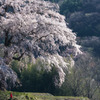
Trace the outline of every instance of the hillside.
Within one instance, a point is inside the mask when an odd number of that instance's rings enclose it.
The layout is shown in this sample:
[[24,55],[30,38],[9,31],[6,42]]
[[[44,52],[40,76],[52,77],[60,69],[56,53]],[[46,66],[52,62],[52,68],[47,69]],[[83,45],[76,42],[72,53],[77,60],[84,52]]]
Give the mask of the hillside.
[[[76,32],[78,36],[82,37],[87,36],[100,36],[100,1],[98,0],[79,0],[77,3],[77,0],[67,0],[66,1],[61,7],[61,13],[66,15],[67,22],[69,23],[69,27],[75,32]],[[68,3],[66,2],[68,1]]]
[[[70,80],[70,78],[66,79],[68,81],[64,84],[67,86],[68,84],[67,82],[69,82],[69,87],[71,83],[72,91],[74,91],[75,94],[73,95],[85,95],[89,98],[93,100],[100,100],[100,87],[99,89],[100,83],[100,46],[100,0],[63,0],[65,1],[61,4],[57,3],[60,5],[60,13],[66,16],[66,22],[67,22],[69,27],[74,31],[72,32],[76,32],[77,36],[77,42],[80,46],[81,44],[81,50],[83,53],[83,55],[78,58],[75,59],[75,65],[73,69],[73,73],[72,76],[69,77],[73,78]],[[81,93],[79,92],[80,90],[81,92]],[[74,84],[72,83],[76,83]],[[81,87],[82,89],[81,91]],[[53,0],[54,1],[56,0]],[[67,85],[66,84],[67,83]]]
[[[48,93],[25,93],[27,92],[23,93],[17,92],[12,92],[13,96],[13,100],[90,100],[88,98],[78,97],[72,97],[58,96],[54,96]],[[0,91],[0,100],[8,100],[9,98],[9,96],[11,92],[4,91],[6,92]]]

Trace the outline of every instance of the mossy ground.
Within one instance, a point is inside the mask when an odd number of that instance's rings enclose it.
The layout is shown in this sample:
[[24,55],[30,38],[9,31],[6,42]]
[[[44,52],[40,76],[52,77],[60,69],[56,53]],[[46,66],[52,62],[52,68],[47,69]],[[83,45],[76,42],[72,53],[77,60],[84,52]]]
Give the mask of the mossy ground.
[[13,95],[13,99],[12,100],[90,100],[88,98],[80,97],[74,97],[60,96],[54,96],[48,93],[34,93],[22,92],[18,92],[4,91],[0,91],[0,100],[10,100],[9,97],[10,99],[10,93],[14,94]]

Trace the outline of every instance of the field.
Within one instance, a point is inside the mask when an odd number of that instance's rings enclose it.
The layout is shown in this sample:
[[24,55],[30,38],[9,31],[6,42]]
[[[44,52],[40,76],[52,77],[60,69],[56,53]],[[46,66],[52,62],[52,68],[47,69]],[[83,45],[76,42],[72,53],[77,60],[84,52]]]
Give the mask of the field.
[[54,96],[48,93],[34,93],[22,92],[18,92],[4,91],[0,91],[0,100],[10,100],[10,93],[14,94],[13,95],[13,100],[90,100],[88,98],[80,97],[74,97],[60,96]]

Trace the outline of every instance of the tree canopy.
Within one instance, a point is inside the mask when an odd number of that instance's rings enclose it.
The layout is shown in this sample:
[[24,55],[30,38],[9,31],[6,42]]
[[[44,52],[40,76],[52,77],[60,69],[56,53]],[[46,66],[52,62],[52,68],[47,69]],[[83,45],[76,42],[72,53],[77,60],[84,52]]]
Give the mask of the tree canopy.
[[[31,59],[40,57],[45,60],[46,60],[50,63],[56,64],[56,65],[59,70],[59,74],[61,77],[61,84],[64,80],[64,76],[65,76],[64,72],[62,68],[65,67],[67,68],[67,62],[62,58],[65,57],[70,56],[71,53],[74,57],[75,56],[79,53],[80,53],[79,47],[81,47],[76,44],[76,36],[66,25],[65,21],[65,17],[59,14],[58,12],[59,8],[58,5],[48,2],[41,0],[21,0],[23,1],[17,0],[8,0],[6,1],[0,0],[0,35],[1,43],[4,47],[4,60],[6,64],[9,64],[12,60],[12,59],[20,61],[24,56],[25,55],[30,56],[33,58]],[[62,64],[62,65],[60,64],[61,62]]]

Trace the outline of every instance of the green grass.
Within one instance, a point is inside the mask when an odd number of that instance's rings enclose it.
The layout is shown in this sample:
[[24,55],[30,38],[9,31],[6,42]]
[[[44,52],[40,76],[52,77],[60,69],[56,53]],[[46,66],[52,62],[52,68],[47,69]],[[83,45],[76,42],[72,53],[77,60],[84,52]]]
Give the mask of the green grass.
[[[88,98],[80,97],[74,97],[60,96],[54,96],[48,93],[35,93],[21,92],[12,92],[13,96],[13,100],[90,100]],[[0,91],[0,100],[9,100],[10,95],[11,91]]]

